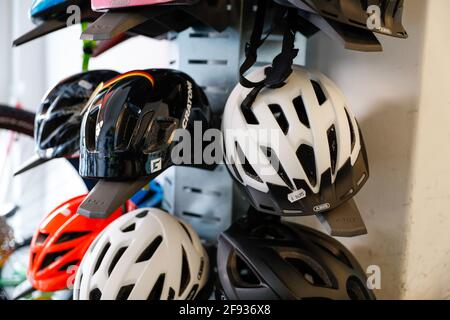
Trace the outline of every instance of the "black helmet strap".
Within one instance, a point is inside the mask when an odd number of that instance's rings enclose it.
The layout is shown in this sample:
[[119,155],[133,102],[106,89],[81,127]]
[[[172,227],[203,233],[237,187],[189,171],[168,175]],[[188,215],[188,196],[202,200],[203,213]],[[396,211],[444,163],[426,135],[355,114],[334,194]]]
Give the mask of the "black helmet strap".
[[[240,82],[242,86],[253,89],[242,103],[242,108],[250,108],[259,92],[265,87],[274,88],[282,86],[284,82],[292,72],[293,61],[298,54],[299,50],[294,48],[295,39],[295,35],[298,28],[296,23],[297,15],[297,10],[295,9],[277,6],[275,13],[274,20],[270,28],[263,38],[263,32],[264,24],[267,8],[268,0],[258,0],[258,8],[256,14],[254,26],[249,42],[246,44],[245,53],[246,58],[240,68]],[[244,75],[257,61],[257,50],[265,41],[273,31],[279,24],[283,24],[284,33],[283,38],[282,51],[274,58],[270,67],[266,68],[265,72],[266,78],[258,82],[253,82],[247,79]]]

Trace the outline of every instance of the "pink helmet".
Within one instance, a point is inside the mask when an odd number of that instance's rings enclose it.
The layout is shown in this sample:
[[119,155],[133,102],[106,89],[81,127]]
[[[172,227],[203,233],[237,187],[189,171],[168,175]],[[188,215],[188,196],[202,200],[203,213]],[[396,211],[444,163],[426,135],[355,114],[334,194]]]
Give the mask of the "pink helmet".
[[165,34],[170,31],[179,32],[183,31],[189,27],[204,26],[210,27],[220,32],[226,29],[230,24],[233,15],[229,5],[229,0],[204,1],[196,0],[129,0],[123,1],[101,0],[91,0],[91,6],[93,10],[105,13],[99,18],[84,31],[81,38],[84,40],[103,40],[110,39],[116,36],[120,33],[132,31],[134,33],[153,37]]
[[125,8],[142,6],[157,5],[180,5],[193,4],[199,0],[134,0],[122,1],[100,0],[91,0],[91,5],[93,10],[97,11],[113,9]]

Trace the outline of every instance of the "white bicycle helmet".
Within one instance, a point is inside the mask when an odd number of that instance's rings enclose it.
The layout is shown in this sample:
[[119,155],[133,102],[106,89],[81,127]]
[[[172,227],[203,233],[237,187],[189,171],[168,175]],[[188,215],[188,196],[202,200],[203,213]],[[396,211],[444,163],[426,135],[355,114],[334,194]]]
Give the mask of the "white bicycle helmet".
[[[286,216],[293,215],[310,215],[330,210],[351,199],[365,183],[369,175],[367,157],[362,136],[355,118],[339,88],[323,74],[298,66],[293,66],[293,71],[283,86],[276,88],[264,88],[257,96],[251,107],[247,107],[242,103],[251,90],[239,85],[232,92],[227,102],[223,117],[224,154],[227,165],[232,175],[245,190],[253,206],[259,211]],[[265,67],[251,73],[248,78],[254,82],[263,78]]]
[[74,300],[187,300],[194,299],[207,282],[209,273],[209,260],[198,236],[190,226],[159,209],[151,208],[135,210],[121,217],[108,226],[96,239],[89,249],[83,260],[77,273],[74,288]]

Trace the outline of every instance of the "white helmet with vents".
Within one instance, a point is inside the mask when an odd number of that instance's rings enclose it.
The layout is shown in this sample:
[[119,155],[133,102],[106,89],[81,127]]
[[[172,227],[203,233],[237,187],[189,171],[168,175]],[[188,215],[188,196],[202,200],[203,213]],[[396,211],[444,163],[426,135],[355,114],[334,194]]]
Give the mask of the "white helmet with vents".
[[[341,91],[331,80],[321,73],[298,66],[293,66],[293,71],[283,86],[276,88],[264,88],[257,96],[251,107],[245,107],[244,101],[251,90],[238,84],[228,99],[223,116],[222,128],[224,137],[225,160],[232,175],[244,188],[253,206],[260,211],[281,215],[309,215],[330,210],[351,199],[365,183],[369,175],[367,157],[362,137],[356,120]],[[265,68],[260,68],[249,75],[250,81],[256,81],[263,78]]]
[[121,217],[108,226],[96,239],[83,259],[76,276],[74,288],[74,300],[185,300],[194,299],[207,283],[209,272],[209,264],[208,257],[197,234],[190,226],[159,209],[151,208],[135,210]]

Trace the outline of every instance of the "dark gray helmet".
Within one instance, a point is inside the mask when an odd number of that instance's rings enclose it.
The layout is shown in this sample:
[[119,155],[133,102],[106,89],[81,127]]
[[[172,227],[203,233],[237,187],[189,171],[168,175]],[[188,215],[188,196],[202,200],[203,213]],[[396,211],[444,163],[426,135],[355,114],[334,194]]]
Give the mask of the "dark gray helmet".
[[217,262],[219,278],[218,299],[239,300],[290,300],[309,299],[356,300],[371,300],[376,299],[374,293],[366,287],[366,276],[358,262],[344,246],[334,239],[322,233],[300,225],[281,221],[275,217],[271,217],[256,212],[251,214],[246,218],[237,222],[229,229],[220,235],[218,241]]
[[[365,29],[382,34],[396,37],[405,38],[408,36],[402,24],[402,20],[404,0],[370,0],[366,1],[354,0],[274,0],[280,4],[299,8],[306,12],[317,14],[324,18],[355,27]],[[369,15],[368,10],[371,6],[378,6],[380,15],[380,25],[369,29],[367,23]]]

